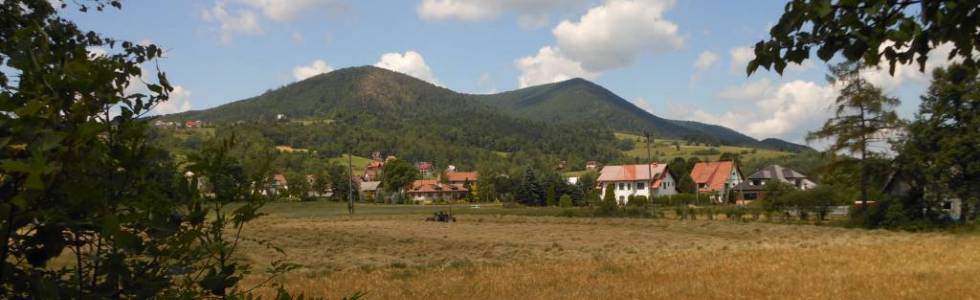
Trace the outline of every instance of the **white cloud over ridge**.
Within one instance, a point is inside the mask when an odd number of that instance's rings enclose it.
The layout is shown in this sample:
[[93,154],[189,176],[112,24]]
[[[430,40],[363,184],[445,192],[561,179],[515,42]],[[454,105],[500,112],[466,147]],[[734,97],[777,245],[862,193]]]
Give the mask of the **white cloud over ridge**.
[[421,54],[415,51],[408,51],[404,53],[389,53],[383,54],[375,66],[406,74],[429,82],[436,85],[442,85],[434,75],[431,69],[427,64]]
[[526,29],[534,29],[546,26],[551,14],[563,12],[580,7],[585,4],[587,0],[421,0],[415,9],[419,18],[429,21],[452,20],[468,22],[475,22],[491,20],[508,13],[517,15],[519,25]]
[[591,80],[600,77],[599,73],[586,71],[583,67],[581,63],[567,58],[563,55],[559,49],[552,47],[542,47],[535,56],[524,57],[515,61],[515,66],[522,72],[518,79],[520,88],[537,85],[561,81],[579,77]]
[[155,114],[169,114],[178,113],[190,110],[192,108],[191,101],[191,91],[179,85],[173,87],[173,89],[170,93],[168,101],[162,102],[155,105],[152,110]]
[[322,60],[318,59],[313,61],[310,65],[304,65],[298,66],[293,69],[293,75],[296,80],[299,81],[321,74],[330,72],[334,70],[334,68]]
[[678,25],[663,18],[663,13],[675,3],[669,0],[608,0],[604,4],[592,8],[577,21],[564,20],[553,29],[559,47],[566,56],[581,62],[586,69],[592,71],[602,71],[625,66],[633,62],[637,56],[643,53],[655,53],[679,49],[684,46],[684,40],[678,33]]
[[268,20],[279,22],[290,21],[302,15],[318,12],[330,14],[346,10],[346,2],[342,0],[216,0],[211,8],[206,9],[201,12],[201,19],[209,23],[216,23],[212,30],[218,32],[222,43],[229,44],[236,35],[249,34],[258,34],[264,32],[260,20]]

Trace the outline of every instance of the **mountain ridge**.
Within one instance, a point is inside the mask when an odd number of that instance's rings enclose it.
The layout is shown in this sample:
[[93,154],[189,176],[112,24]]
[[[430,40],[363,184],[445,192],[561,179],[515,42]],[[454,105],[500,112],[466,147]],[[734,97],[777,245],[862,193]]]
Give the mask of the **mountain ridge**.
[[278,114],[284,114],[291,118],[317,117],[336,118],[346,115],[367,114],[388,118],[399,118],[409,122],[455,114],[501,115],[535,122],[582,126],[596,126],[618,131],[637,133],[650,131],[660,138],[670,138],[781,150],[803,151],[809,147],[771,138],[761,141],[722,126],[691,121],[665,119],[647,112],[602,86],[581,78],[486,95],[460,93],[398,72],[372,66],[359,66],[340,69],[289,84],[262,94],[211,108],[163,116],[170,119],[197,119],[213,122],[229,122],[249,120],[274,120]]

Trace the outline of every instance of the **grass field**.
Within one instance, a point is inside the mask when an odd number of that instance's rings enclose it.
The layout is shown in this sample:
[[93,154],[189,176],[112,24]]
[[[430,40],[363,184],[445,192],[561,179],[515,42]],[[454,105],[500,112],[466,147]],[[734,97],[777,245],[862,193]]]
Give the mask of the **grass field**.
[[[350,160],[352,162],[352,166],[354,174],[363,174],[367,166],[371,160],[370,158],[362,157],[354,155]],[[344,166],[348,166],[348,155],[344,154],[340,156],[335,158],[331,158],[330,161],[337,164]]]
[[[709,155],[699,155],[695,152],[711,149],[712,147],[701,145],[687,145],[686,141],[675,141],[680,144],[680,149],[677,149],[673,144],[675,140],[655,139],[655,142],[651,146],[651,153],[661,161],[666,161],[668,162],[676,157],[681,157],[686,159],[690,157],[698,157],[702,160],[717,160],[721,154]],[[729,146],[716,147],[720,153],[730,152],[731,153],[741,154],[743,160],[758,158],[769,158],[792,155],[792,153],[772,150],[743,147]],[[634,141],[641,141],[635,143],[635,148],[629,151],[625,151],[626,156],[647,159],[647,151],[643,136],[624,133],[616,133],[617,139],[630,139]]]
[[[336,299],[358,291],[367,293],[367,299],[410,299],[627,298],[775,298],[960,299],[980,296],[980,236],[973,234],[912,233],[848,229],[833,227],[697,220],[605,219],[552,217],[558,209],[507,209],[496,206],[453,206],[459,222],[451,224],[424,222],[423,217],[446,207],[359,205],[355,216],[347,216],[344,205],[316,201],[312,203],[276,203],[265,209],[270,215],[249,226],[249,237],[268,240],[284,249],[288,259],[303,266],[278,280],[289,289]],[[243,244],[244,258],[261,266],[278,257],[276,252],[254,243]],[[243,280],[244,288],[260,282],[263,277],[258,273]]]

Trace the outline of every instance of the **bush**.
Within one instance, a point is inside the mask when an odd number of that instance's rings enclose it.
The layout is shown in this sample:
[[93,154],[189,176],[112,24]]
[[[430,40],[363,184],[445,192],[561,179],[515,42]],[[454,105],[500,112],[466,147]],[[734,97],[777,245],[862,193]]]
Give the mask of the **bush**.
[[572,198],[569,195],[565,194],[560,197],[559,202],[559,206],[563,208],[569,208],[573,206]]
[[637,195],[639,196],[632,196],[627,205],[631,207],[638,207],[645,208],[649,206],[649,202],[647,197],[642,195]]

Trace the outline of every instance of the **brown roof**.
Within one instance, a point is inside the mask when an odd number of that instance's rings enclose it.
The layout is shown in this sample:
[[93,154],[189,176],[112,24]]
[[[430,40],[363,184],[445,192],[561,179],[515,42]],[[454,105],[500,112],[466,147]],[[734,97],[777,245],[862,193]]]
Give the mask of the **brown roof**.
[[627,181],[639,181],[643,180],[658,181],[666,175],[667,165],[662,163],[653,163],[653,164],[615,165],[611,165],[603,167],[596,182]]
[[373,160],[367,165],[366,169],[379,169],[383,168],[384,164],[384,162],[379,160]]
[[413,182],[411,187],[405,192],[410,193],[426,193],[449,192],[464,192],[469,191],[461,184],[444,184],[439,182],[438,180],[431,179],[429,180],[417,180]]
[[704,184],[707,186],[699,189],[702,191],[721,191],[729,178],[735,166],[734,162],[730,161],[720,161],[716,162],[699,162],[694,165],[690,174],[692,180],[699,185]]
[[287,185],[287,180],[285,176],[281,174],[275,174],[273,177],[274,182],[280,185]]
[[445,175],[447,176],[447,181],[452,182],[462,182],[466,181],[471,182],[475,182],[478,177],[478,172],[449,172]]

